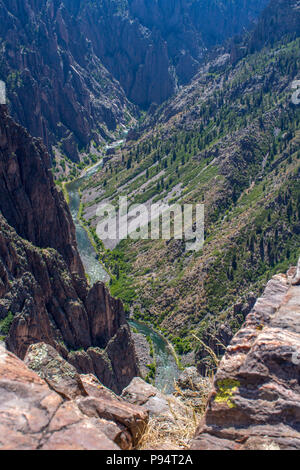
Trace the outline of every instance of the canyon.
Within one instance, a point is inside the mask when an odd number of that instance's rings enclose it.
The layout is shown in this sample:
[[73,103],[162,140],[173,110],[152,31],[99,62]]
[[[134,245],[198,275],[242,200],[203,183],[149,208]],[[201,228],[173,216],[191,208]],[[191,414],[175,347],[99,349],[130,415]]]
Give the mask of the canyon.
[[[178,398],[166,397],[150,385],[137,378],[123,391],[122,397],[118,397],[105,387],[91,374],[79,374],[74,367],[65,361],[54,348],[42,342],[29,346],[24,363],[0,345],[0,449],[81,450],[130,450],[139,445],[147,428],[150,415],[154,421],[156,428],[160,425],[175,427],[174,414],[183,413],[180,419],[193,421],[193,415]],[[298,271],[296,267],[291,267],[286,275],[276,275],[269,282],[263,295],[256,303],[239,333],[234,337],[223,358],[214,379],[214,386],[209,398],[206,412],[191,444],[191,450],[300,450],[299,405],[299,366],[300,336],[299,331],[300,297],[299,258]],[[154,430],[144,449],[181,449],[170,442],[170,431],[156,443]]]
[[[88,154],[93,148],[93,144],[99,145],[115,136],[119,127],[132,122],[140,115],[137,106],[146,109],[153,105],[159,105],[174,94],[179,85],[186,83],[196,72],[206,50],[241,32],[256,19],[266,4],[266,0],[239,1],[231,3],[215,1],[208,7],[205,1],[199,0],[195,2],[179,0],[149,1],[106,0],[87,2],[79,0],[56,0],[50,3],[44,0],[37,5],[33,0],[0,1],[0,38],[5,38],[1,44],[0,56],[1,70],[0,76],[7,84],[8,97],[13,118],[27,128],[34,137],[41,137],[51,153],[58,153],[74,161],[79,161],[83,150]],[[204,14],[208,21],[202,22]]]
[[45,341],[58,351],[82,372],[93,373],[101,378],[102,382],[119,393],[139,372],[129,328],[127,324],[121,302],[112,298],[103,284],[99,283],[89,286],[85,276],[83,267],[77,248],[74,225],[68,208],[62,194],[57,191],[49,166],[49,157],[41,142],[31,138],[25,129],[18,125],[8,116],[6,108],[2,106],[0,111],[1,115],[0,144],[1,214],[1,283],[0,320],[8,325],[5,340],[9,349],[23,359],[29,345],[36,342]]
[[[300,9],[299,0],[211,0],[52,0],[0,0],[0,79],[6,82],[8,104],[0,106],[0,450],[77,450],[300,450],[300,378],[300,320],[300,108],[291,97],[300,77]],[[205,243],[197,253],[186,250],[186,240],[128,239],[109,245],[99,238],[97,207],[104,202],[118,208],[119,196],[127,196],[131,204],[205,204]]]

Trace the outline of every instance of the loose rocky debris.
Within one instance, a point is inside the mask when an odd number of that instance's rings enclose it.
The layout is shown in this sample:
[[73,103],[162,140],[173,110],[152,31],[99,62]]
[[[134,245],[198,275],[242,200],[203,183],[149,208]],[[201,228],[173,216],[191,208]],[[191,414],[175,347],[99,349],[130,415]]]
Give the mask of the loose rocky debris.
[[138,448],[142,450],[169,450],[184,449],[188,448],[190,441],[194,434],[196,428],[199,421],[199,417],[192,406],[187,406],[181,399],[171,395],[167,395],[161,392],[151,385],[138,378],[134,378],[130,385],[123,391],[122,398],[131,403],[139,406],[148,412],[150,417],[149,423],[139,444]]

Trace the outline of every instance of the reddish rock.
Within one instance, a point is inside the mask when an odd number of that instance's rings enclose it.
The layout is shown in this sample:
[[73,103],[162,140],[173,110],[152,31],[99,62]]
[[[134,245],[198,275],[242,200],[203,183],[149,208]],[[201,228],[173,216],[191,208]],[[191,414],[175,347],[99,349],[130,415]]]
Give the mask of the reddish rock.
[[127,428],[132,436],[133,441],[133,445],[137,445],[145,430],[148,422],[148,412],[137,406],[127,403],[124,401],[103,398],[99,399],[88,397],[78,401],[78,407],[84,414],[90,417],[98,417],[105,420],[113,421]]
[[230,344],[215,376],[214,387],[203,422],[199,427],[191,448],[200,450],[211,449],[227,450],[281,449],[291,450],[300,449],[300,329],[300,286],[291,286],[287,276],[277,275],[269,282],[263,295],[256,303],[239,333],[235,336]]
[[[63,359],[56,358],[54,351],[49,349],[46,345],[39,345],[37,349],[29,351],[27,360],[36,365],[37,369],[46,367],[43,373],[49,382],[51,387],[55,386],[59,393],[50,389],[48,384],[32,370],[28,369],[24,363],[11,353],[0,346],[0,450],[30,450],[34,449],[51,450],[121,450],[132,449],[141,436],[148,420],[148,414],[141,408],[130,404],[108,393],[102,398],[83,397],[87,392],[82,388],[82,397],[78,387],[77,399],[65,401],[63,397],[67,395],[66,391],[66,367],[70,372],[70,366],[64,363]],[[51,360],[48,364],[45,357],[52,358],[56,364],[52,370],[50,366]],[[56,371],[56,378],[52,376],[50,381],[50,370]],[[71,383],[70,390],[75,390]]]
[[87,395],[91,397],[98,398],[104,398],[109,399],[120,400],[119,396],[115,394],[109,389],[108,388],[103,386],[101,383],[94,375],[90,374],[81,374],[80,377],[83,388],[86,394]]

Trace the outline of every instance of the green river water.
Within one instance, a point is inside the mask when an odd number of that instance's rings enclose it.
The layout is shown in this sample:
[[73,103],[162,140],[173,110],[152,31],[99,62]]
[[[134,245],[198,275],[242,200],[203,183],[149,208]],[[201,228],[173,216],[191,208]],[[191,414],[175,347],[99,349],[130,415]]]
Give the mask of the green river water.
[[[102,265],[98,260],[97,255],[86,231],[81,225],[78,219],[78,214],[80,203],[80,199],[79,190],[85,180],[97,172],[102,165],[101,161],[87,170],[82,177],[73,182],[69,183],[66,188],[69,194],[69,204],[71,212],[75,225],[78,248],[83,264],[92,284],[98,281],[109,282],[109,276]],[[174,388],[174,380],[179,376],[179,370],[170,348],[166,340],[152,329],[146,325],[132,320],[129,321],[130,326],[145,336],[150,336],[153,342],[157,367],[156,379],[155,383],[156,387],[168,393],[172,392]]]

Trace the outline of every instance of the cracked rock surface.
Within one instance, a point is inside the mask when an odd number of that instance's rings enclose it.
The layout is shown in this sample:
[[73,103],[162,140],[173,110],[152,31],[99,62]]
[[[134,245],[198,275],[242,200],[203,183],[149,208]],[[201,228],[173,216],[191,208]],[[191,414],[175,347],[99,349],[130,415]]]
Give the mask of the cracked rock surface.
[[297,281],[299,263],[297,268],[290,269],[287,275],[276,275],[269,282],[262,297],[258,299],[252,311],[248,316],[244,325],[231,342],[215,376],[214,389],[209,402],[205,417],[199,428],[192,444],[192,449],[243,450],[266,450],[270,449],[293,450],[300,450],[300,286]]
[[[88,393],[83,385],[79,386],[81,379],[75,370],[70,374],[70,367],[62,358],[54,357],[56,353],[53,348],[49,349],[47,345],[37,345],[28,353],[27,361],[36,366],[37,362],[34,358],[34,354],[41,356],[42,350],[43,373],[48,380],[55,368],[56,379],[51,381],[51,388],[37,373],[30,369],[17,357],[0,345],[0,450],[7,450],[11,449],[18,450],[40,449],[45,450],[125,450],[133,448],[143,433],[148,420],[148,413],[140,407],[132,405],[111,394],[94,378],[89,377],[87,381],[93,384]],[[63,387],[67,376],[69,390],[75,390],[77,386],[76,400],[67,399]],[[44,366],[47,361],[46,372]],[[99,393],[102,389],[104,394]]]

